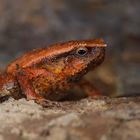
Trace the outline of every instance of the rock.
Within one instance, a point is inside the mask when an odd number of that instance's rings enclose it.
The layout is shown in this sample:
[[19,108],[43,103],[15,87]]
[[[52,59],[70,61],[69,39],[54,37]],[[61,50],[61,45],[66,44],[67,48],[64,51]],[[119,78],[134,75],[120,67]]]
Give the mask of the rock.
[[125,139],[135,140],[140,139],[140,133],[139,135],[140,127],[140,97],[116,98],[100,98],[93,99],[89,98],[83,99],[79,101],[70,101],[60,102],[61,106],[52,106],[44,108],[37,104],[32,101],[27,101],[23,99],[18,100],[10,99],[7,101],[0,104],[0,115],[1,113],[0,120],[0,140],[6,139],[7,140],[13,140],[17,139],[20,140],[24,139],[35,140],[39,139],[42,140],[48,139],[49,140],[74,140],[78,139],[85,140],[119,140],[127,140]]

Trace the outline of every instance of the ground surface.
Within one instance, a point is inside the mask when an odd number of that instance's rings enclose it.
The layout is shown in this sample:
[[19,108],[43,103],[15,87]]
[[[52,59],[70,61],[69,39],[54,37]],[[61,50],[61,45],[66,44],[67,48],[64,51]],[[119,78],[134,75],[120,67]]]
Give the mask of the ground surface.
[[116,98],[112,99],[108,98],[93,99],[89,98],[74,102],[72,101],[60,103],[60,106],[48,106],[48,108],[43,108],[32,101],[27,101],[23,99],[17,101],[10,99],[4,103],[0,104],[0,140],[44,140],[105,140],[140,140],[140,98],[136,97],[137,98]]

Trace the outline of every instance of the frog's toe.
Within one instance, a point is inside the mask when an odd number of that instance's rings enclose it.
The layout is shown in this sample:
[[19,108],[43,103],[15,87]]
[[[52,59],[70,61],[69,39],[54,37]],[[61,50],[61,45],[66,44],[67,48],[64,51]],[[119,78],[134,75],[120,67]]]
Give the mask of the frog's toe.
[[53,101],[45,99],[37,99],[39,100],[35,100],[35,102],[43,107],[47,108],[52,107],[60,107],[61,106],[59,102],[55,101]]

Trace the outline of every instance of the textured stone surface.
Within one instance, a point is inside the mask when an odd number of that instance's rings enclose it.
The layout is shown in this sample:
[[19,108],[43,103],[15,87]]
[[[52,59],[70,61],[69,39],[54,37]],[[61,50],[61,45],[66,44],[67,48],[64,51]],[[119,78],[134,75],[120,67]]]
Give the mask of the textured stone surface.
[[48,106],[48,108],[43,108],[32,101],[27,101],[23,99],[17,101],[10,99],[4,103],[0,104],[0,140],[14,140],[16,139],[21,140],[25,139],[30,140],[36,140],[38,139],[43,140],[47,139],[48,140],[78,140],[76,139],[85,140],[127,140],[136,140],[140,139],[140,133],[139,135],[140,127],[140,98],[108,98],[100,98],[95,99],[87,98],[89,99],[84,99],[80,101],[72,102],[73,101],[67,102],[60,102],[61,107],[52,106]]

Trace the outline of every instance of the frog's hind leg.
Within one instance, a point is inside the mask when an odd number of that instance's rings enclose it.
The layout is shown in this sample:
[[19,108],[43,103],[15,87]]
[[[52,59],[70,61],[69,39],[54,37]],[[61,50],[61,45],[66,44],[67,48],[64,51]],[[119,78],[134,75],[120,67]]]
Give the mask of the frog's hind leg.
[[21,94],[20,90],[19,85],[15,77],[15,76],[12,75],[7,73],[4,73],[0,74],[0,102],[7,100],[9,97],[14,97],[12,98],[18,99],[22,98],[22,94],[21,96],[20,92]]

